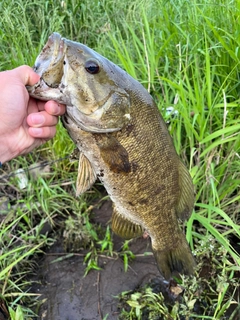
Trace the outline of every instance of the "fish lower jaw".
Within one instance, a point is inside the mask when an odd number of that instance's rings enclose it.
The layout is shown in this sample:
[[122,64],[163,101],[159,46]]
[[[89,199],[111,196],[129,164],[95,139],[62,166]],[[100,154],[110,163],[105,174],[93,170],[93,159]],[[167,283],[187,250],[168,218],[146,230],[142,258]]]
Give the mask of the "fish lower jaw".
[[69,103],[68,102],[65,95],[59,93],[59,89],[57,88],[52,88],[46,85],[44,81],[37,85],[35,89],[33,91],[30,87],[28,90],[30,95],[35,98],[46,101],[51,100],[53,100],[59,103],[65,104]]

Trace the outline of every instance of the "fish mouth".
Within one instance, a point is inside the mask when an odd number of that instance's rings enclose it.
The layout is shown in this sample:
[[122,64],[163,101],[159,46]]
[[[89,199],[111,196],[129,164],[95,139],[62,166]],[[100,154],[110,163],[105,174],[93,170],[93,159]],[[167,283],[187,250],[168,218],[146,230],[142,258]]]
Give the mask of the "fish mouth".
[[40,75],[41,79],[48,87],[53,88],[57,88],[61,82],[63,75],[63,70],[64,58],[66,47],[64,39],[61,35],[57,33],[53,33],[48,39],[47,43],[46,43],[41,52],[37,58],[33,68],[34,72]]
[[64,75],[64,61],[66,53],[67,47],[65,41],[65,39],[61,37],[61,35],[57,33],[52,33],[36,60],[33,69],[40,77],[40,79],[35,85],[26,87],[28,91],[31,96],[41,100],[54,100],[60,103],[66,104],[70,104],[67,97],[64,96],[61,92],[61,87]]

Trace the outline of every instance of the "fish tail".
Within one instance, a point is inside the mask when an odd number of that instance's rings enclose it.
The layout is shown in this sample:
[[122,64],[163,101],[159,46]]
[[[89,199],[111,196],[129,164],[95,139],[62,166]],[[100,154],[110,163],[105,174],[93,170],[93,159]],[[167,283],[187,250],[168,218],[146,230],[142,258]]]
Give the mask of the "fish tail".
[[159,250],[153,243],[153,251],[157,264],[158,268],[160,272],[165,278],[165,279],[169,280],[172,274],[176,272],[182,274],[189,275],[193,274],[195,265],[195,261],[184,234],[179,234],[178,245],[174,248],[167,248],[163,250]]

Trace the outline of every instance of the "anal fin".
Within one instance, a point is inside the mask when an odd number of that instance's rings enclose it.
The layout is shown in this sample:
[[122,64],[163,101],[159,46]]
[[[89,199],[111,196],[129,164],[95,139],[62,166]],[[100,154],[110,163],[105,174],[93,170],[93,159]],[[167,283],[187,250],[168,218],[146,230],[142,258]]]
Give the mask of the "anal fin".
[[80,151],[78,170],[78,174],[76,184],[76,196],[78,196],[82,194],[86,191],[93,185],[96,180],[96,174],[92,167],[91,163],[90,162],[85,155],[81,152]]
[[112,229],[114,233],[121,237],[125,239],[130,239],[138,237],[143,235],[144,230],[141,225],[135,223],[126,218],[117,211],[115,207],[113,208],[112,221]]

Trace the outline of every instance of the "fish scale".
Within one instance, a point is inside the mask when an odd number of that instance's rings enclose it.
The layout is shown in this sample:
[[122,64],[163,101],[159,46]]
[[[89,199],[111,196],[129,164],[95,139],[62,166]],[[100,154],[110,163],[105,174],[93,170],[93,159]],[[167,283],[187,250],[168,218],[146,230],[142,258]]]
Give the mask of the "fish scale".
[[190,174],[177,155],[173,143],[163,119],[151,96],[143,86],[120,68],[85,45],[62,38],[59,34],[53,33],[37,59],[34,69],[41,77],[38,83],[28,89],[31,96],[44,100],[53,99],[67,105],[67,112],[62,118],[63,124],[80,151],[77,185],[77,194],[83,193],[93,185],[97,177],[101,180],[113,202],[112,228],[115,233],[126,239],[141,236],[146,230],[151,238],[153,252],[160,272],[168,280],[174,272],[193,274],[195,262],[185,237],[179,226],[179,219],[183,220],[189,217],[192,211],[194,203],[194,190]]

